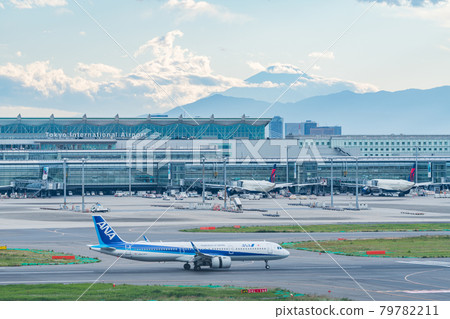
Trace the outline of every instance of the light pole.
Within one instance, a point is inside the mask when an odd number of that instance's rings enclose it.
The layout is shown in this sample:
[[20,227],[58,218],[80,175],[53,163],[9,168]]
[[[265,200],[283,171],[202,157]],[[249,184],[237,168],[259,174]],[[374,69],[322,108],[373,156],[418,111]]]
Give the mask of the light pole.
[[205,158],[203,155],[202,160],[202,202],[204,205],[205,201],[205,170]]
[[331,160],[331,207],[334,207],[334,185],[333,168],[333,158],[329,159]]
[[226,162],[227,160],[224,156],[224,208],[226,211],[227,207],[227,187],[226,180],[227,182],[226,175]]
[[84,212],[85,203],[84,199],[85,189],[85,178],[84,174],[85,162],[85,158],[82,158],[82,212]]
[[65,157],[63,160],[63,184],[64,202],[64,208],[65,210],[67,205],[66,194],[66,168],[67,160]]
[[416,145],[416,162],[414,174],[414,181],[417,186],[418,180],[418,148]]
[[131,165],[130,163],[129,169],[128,176],[129,174],[128,178],[129,176],[129,197],[133,196],[132,195],[131,190],[131,181],[132,183],[131,175],[132,177],[131,170]]
[[359,188],[358,171],[358,157],[356,157],[356,197],[355,195],[356,201],[356,209],[359,210],[359,203],[358,198]]
[[286,183],[289,183],[289,146],[286,146]]

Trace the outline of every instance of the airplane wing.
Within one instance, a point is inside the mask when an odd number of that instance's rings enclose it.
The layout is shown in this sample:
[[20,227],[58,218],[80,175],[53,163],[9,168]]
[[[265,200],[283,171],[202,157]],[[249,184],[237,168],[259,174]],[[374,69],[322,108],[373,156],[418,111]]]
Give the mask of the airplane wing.
[[439,182],[424,182],[422,183],[418,183],[414,184],[414,187],[424,187],[433,185],[437,186],[444,185],[450,185],[450,182],[443,182],[445,183]]
[[357,187],[355,186],[362,187],[368,187],[378,189],[380,188],[376,186],[368,186],[367,184],[363,184],[349,183],[340,183],[340,185],[342,185],[350,187]]
[[[214,184],[205,184],[205,187],[213,189],[217,189],[222,190],[224,189],[224,185]],[[227,191],[232,190],[240,192],[238,191],[243,191],[244,189],[244,188],[237,186],[235,186],[227,185]]]
[[195,256],[198,257],[196,256],[204,257],[208,257],[210,258],[215,257],[213,255],[205,254],[199,251],[197,247],[192,243],[194,242],[190,242],[196,254]]
[[205,254],[199,251],[197,247],[192,243],[194,242],[190,242],[195,252],[195,256],[192,258],[191,256],[191,260],[195,262],[201,261],[205,261],[210,262],[212,258],[216,257],[215,255]]
[[425,183],[418,183],[414,184],[414,187],[424,187],[432,185],[441,185],[441,183],[423,182]]
[[302,187],[309,186],[320,185],[322,184],[318,182],[316,183],[309,183],[299,184],[289,183],[275,184],[277,185],[273,188],[275,189],[279,188],[294,187]]
[[278,184],[278,182],[273,189],[282,188],[290,187],[294,185],[291,183],[282,183]]
[[111,247],[107,245],[86,245],[89,247],[100,248],[101,250],[108,251],[114,251],[117,249],[112,247]]
[[222,189],[225,187],[222,183],[222,185],[220,184],[205,184],[205,187],[211,188]]
[[321,183],[317,182],[316,183],[312,183],[296,184],[292,184],[292,186],[296,186],[301,187],[309,186],[322,185]]

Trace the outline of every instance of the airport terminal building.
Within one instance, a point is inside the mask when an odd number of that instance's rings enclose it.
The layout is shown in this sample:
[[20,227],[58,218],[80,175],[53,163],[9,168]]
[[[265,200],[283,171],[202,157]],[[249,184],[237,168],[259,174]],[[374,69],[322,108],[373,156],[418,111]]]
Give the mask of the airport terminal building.
[[[200,188],[204,170],[205,182],[223,184],[225,170],[228,184],[241,179],[267,180],[275,163],[277,167],[276,182],[305,183],[315,181],[324,181],[322,191],[326,190],[331,174],[331,159],[333,159],[333,176],[338,187],[340,181],[355,181],[357,168],[360,181],[378,178],[407,179],[412,166],[417,162],[417,182],[450,182],[450,136],[398,135],[306,136],[295,139],[267,139],[264,132],[271,119],[267,118],[258,119],[245,117],[232,119],[214,118],[160,118],[156,117],[138,118],[64,118],[4,118],[0,119],[0,183],[1,191],[25,192],[34,194],[60,192],[65,175],[67,180],[67,189],[80,194],[83,175],[86,190],[112,192],[119,190],[149,190],[164,191],[171,188],[177,189]],[[317,187],[303,190],[308,192],[317,191]],[[44,170],[46,175],[43,181]]]

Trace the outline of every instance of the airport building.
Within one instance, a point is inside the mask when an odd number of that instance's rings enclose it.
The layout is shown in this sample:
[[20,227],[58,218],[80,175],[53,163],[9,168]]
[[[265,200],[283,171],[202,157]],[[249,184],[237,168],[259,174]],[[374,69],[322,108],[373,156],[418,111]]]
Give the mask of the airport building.
[[342,126],[318,126],[317,123],[310,120],[305,121],[307,122],[295,123],[285,123],[285,138],[294,139],[300,138],[304,136],[337,136],[342,135]]
[[281,139],[284,137],[283,126],[284,120],[282,117],[278,116],[274,116],[270,123],[269,124],[269,132],[268,136],[272,139]]
[[[223,184],[226,166],[227,183],[231,184],[241,179],[268,180],[274,164],[277,165],[276,182],[302,183],[324,181],[323,192],[328,187],[331,175],[331,159],[333,159],[333,176],[338,187],[340,181],[349,182],[355,181],[357,165],[360,182],[376,178],[407,179],[412,166],[417,162],[417,182],[450,182],[450,136],[383,135],[363,136],[306,136],[295,139],[265,139],[264,130],[271,119],[253,119],[244,117],[236,119],[195,119],[199,125],[192,119],[149,118],[129,119],[89,119],[85,117],[77,119],[24,119],[19,117],[12,119],[0,119],[0,192],[13,191],[35,194],[60,192],[66,175],[67,189],[80,194],[83,176],[87,191],[113,192],[119,190],[150,190],[163,191],[172,188],[185,190],[190,187],[200,189],[205,164],[205,181],[211,184]],[[299,190],[307,192],[318,191],[316,187]]]
[[16,118],[0,118],[0,150],[19,149],[88,149],[96,150],[101,149],[115,149],[117,141],[131,139],[137,137],[176,139],[265,139],[265,126],[272,120],[268,118],[252,118],[246,117],[229,119],[219,118],[215,119],[213,115],[209,118],[176,118],[154,117],[150,115],[146,118],[121,118],[117,115],[113,118],[89,118],[85,115],[81,118],[56,118],[52,116],[48,118],[22,118],[19,114]]

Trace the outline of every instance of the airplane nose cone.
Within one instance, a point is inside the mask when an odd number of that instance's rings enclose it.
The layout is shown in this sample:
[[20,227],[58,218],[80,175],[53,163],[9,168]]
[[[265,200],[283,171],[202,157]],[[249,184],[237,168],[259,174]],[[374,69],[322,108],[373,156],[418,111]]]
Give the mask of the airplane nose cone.
[[288,257],[290,254],[288,250],[284,249],[283,250],[283,256]]

